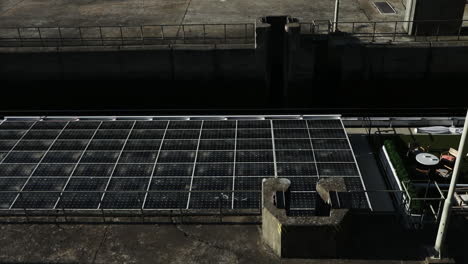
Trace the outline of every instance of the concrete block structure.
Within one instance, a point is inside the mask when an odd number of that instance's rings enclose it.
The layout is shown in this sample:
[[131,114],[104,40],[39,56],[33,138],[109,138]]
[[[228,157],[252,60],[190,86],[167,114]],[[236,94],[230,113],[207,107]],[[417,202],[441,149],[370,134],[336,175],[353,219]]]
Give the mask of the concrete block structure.
[[[349,238],[350,210],[336,205],[332,205],[328,215],[322,216],[314,216],[302,217],[288,216],[287,212],[287,208],[281,209],[273,203],[278,192],[287,192],[290,184],[289,180],[278,178],[271,178],[269,179],[264,179],[262,187],[262,237],[264,241],[274,252],[278,256],[284,258],[336,258],[343,254],[346,242]],[[332,178],[328,179],[321,179],[317,184],[317,192],[323,201],[330,205],[332,198],[329,193],[342,192],[346,192],[346,187],[342,178]]]

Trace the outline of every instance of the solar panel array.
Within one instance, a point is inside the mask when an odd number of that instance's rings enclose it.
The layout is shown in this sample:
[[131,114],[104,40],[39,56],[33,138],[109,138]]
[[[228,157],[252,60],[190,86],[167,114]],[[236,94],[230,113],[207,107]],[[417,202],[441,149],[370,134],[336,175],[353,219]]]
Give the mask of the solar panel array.
[[[5,120],[0,125],[0,209],[177,209],[251,209],[260,208],[262,178],[282,177],[291,179],[291,210],[300,215],[314,210],[316,197],[315,184],[319,178],[343,176],[350,190],[364,190],[362,180],[344,128],[340,119],[330,119],[290,120],[152,120],[148,121],[128,120],[113,121],[103,120],[81,120],[61,121],[53,120],[23,121]],[[368,208],[368,199],[364,193],[353,193],[354,207]]]

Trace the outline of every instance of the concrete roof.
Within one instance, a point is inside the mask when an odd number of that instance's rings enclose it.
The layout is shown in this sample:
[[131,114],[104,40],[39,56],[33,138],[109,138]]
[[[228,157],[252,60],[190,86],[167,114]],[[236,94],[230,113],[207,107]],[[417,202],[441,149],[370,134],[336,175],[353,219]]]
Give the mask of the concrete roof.
[[[256,18],[268,15],[288,15],[298,18],[303,22],[309,22],[313,20],[332,20],[334,11],[334,0],[290,0],[286,1],[274,0],[259,0],[255,1],[237,0],[104,0],[2,0],[0,4],[0,26],[62,26],[131,25],[197,23],[244,23],[253,22]],[[396,20],[402,20],[404,10],[400,0],[388,0],[397,11],[398,15],[380,15],[369,0],[342,0],[340,6],[340,21]]]
[[[259,264],[280,263],[292,264],[297,263],[323,264],[354,263],[407,264],[424,262],[410,259],[406,261],[381,259],[357,260],[299,260],[289,259],[280,260],[262,242],[258,225],[96,225],[10,224],[0,226],[1,235],[0,240],[0,262],[6,263],[122,263],[255,263]],[[386,240],[386,245],[392,247],[393,243]],[[417,255],[416,251],[408,254]]]

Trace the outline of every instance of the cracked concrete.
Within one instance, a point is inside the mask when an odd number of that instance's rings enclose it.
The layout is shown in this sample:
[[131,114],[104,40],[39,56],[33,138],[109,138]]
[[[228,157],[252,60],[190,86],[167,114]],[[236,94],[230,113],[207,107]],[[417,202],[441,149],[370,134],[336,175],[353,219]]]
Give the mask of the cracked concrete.
[[191,225],[185,226],[165,225],[22,225],[4,225],[0,227],[2,235],[0,239],[0,262],[24,262],[39,263],[43,262],[64,263],[253,263],[271,263],[276,261],[274,256],[259,251],[262,246],[257,226],[213,226]]
[[[238,226],[232,227],[214,226],[208,227],[200,225],[189,225],[185,226],[177,225],[165,226],[162,229],[162,234],[167,234],[167,242],[170,242],[166,246],[168,254],[161,254],[162,262],[167,263],[263,263],[270,263],[276,259],[263,254],[258,255],[258,246],[262,244],[258,236],[256,236],[257,230],[257,226]],[[170,254],[175,248],[178,254]],[[212,232],[206,233],[207,228],[212,229]],[[233,234],[234,229],[237,235]]]
[[67,225],[44,224],[40,225],[24,224],[0,225],[0,263],[104,263],[108,264],[119,263],[172,263],[176,264],[199,263],[256,263],[260,264],[279,263],[309,263],[313,264],[332,263],[380,263],[384,264],[403,263],[422,263],[418,261],[366,260],[309,260],[279,259],[262,242],[258,225],[75,225],[71,224]]

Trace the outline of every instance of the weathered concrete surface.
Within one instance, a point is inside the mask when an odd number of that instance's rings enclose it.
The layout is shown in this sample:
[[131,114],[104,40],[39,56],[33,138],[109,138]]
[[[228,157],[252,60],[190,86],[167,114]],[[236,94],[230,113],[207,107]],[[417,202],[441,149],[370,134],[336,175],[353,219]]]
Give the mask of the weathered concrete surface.
[[181,226],[167,225],[24,225],[1,225],[0,230],[0,263],[107,263],[243,263],[308,263],[315,264],[364,263],[398,264],[423,263],[422,261],[380,260],[371,259],[345,260],[280,260],[262,244],[260,236],[259,226],[253,225],[187,225]]
[[65,263],[218,263],[268,263],[275,261],[274,257],[263,251],[257,232],[257,226],[179,226],[169,225],[165,226],[151,225],[68,225],[64,226],[46,225],[6,225],[1,227],[2,236],[0,240],[0,262],[23,262],[33,263],[42,262]]
[[319,180],[316,186],[316,190],[319,195],[327,204],[332,205],[332,201],[330,192],[346,192],[346,186],[343,178],[324,178]]
[[108,25],[131,24],[176,24],[181,22],[189,0],[162,1],[116,0],[109,1],[103,0],[94,1],[82,0],[67,0],[59,1],[49,0],[45,1],[39,0],[24,0],[7,9],[0,14],[0,26],[28,26],[32,25],[39,26],[53,25],[70,26]]
[[[24,0],[2,0],[0,4],[0,26],[77,26],[163,24],[196,23],[241,23],[252,22],[259,17],[269,15],[289,15],[304,21],[321,20],[333,20],[334,0],[291,0],[287,1],[273,0],[248,1],[242,0],[110,0]],[[380,17],[376,14],[373,6],[368,5],[369,0],[363,3],[356,0],[351,0],[340,3],[340,21],[366,21],[370,18],[399,20],[400,15]],[[397,9],[402,10],[398,0],[391,0]]]
[[[345,256],[344,249],[349,247],[347,242],[350,238],[349,233],[350,215],[348,209],[331,209],[329,216],[292,217],[287,215],[286,209],[279,209],[273,202],[273,196],[279,191],[286,191],[289,187],[290,181],[284,178],[269,178],[262,181],[262,236],[265,243],[272,248],[275,254],[283,258],[324,258],[341,257]],[[321,179],[322,183],[316,190],[327,193],[334,190],[345,191],[344,180],[334,178],[328,181]],[[327,195],[321,194],[322,197]]]

